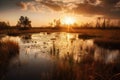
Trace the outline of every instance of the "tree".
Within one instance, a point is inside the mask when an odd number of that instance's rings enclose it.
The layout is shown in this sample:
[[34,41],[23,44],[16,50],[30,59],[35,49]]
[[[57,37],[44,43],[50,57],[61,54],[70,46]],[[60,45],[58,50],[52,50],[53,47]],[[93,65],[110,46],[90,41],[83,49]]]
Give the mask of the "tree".
[[101,17],[97,17],[96,28],[100,28],[101,26],[101,22],[100,24],[101,20]]
[[4,22],[0,22],[0,29],[7,29],[11,26],[9,24],[3,21]]
[[102,28],[104,29],[106,26],[106,20],[107,19],[103,18]]
[[31,22],[27,16],[23,17],[25,16],[21,16],[19,19],[18,24],[17,22],[17,27],[19,27],[21,29],[27,29],[31,28]]
[[54,19],[54,27],[60,27],[61,25],[61,20],[59,18],[58,20]]

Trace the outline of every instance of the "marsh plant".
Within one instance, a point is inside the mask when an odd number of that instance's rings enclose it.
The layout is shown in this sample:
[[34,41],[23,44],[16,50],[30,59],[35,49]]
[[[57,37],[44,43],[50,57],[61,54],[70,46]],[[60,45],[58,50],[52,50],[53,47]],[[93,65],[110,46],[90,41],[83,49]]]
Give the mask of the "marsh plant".
[[17,42],[7,39],[5,40],[1,40],[0,43],[0,79],[2,79],[5,74],[6,70],[6,69],[9,64],[10,59],[18,54],[19,54],[19,46]]
[[104,62],[100,61],[96,61],[92,58],[94,57],[88,56],[90,55],[86,56],[87,55],[83,56],[85,58],[81,58],[83,59],[79,62],[74,61],[73,56],[74,55],[66,55],[65,58],[60,58],[62,59],[58,58],[60,59],[57,58],[54,64],[54,66],[52,70],[47,72],[41,73],[40,76],[41,80],[120,80],[120,71],[119,66],[120,68],[120,63],[113,63],[105,64]]
[[[4,58],[5,56],[9,58],[13,56],[14,55],[18,54],[19,52],[19,46],[17,42],[7,39],[5,40],[1,40],[0,43],[0,50],[1,54],[0,52],[0,57]],[[3,55],[3,56],[2,57],[2,55]]]

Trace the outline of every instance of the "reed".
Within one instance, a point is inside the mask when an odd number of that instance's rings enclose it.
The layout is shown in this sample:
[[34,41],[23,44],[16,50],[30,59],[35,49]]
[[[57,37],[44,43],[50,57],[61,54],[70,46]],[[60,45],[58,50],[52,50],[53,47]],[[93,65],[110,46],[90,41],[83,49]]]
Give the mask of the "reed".
[[17,42],[7,39],[5,40],[1,40],[0,43],[0,61],[3,62],[7,61],[12,57],[18,54],[19,52],[19,46]]
[[58,59],[55,61],[53,69],[52,68],[51,72],[47,72],[41,73],[41,80],[112,80],[113,76],[115,78],[119,78],[120,80],[120,75],[116,75],[120,73],[120,68],[119,70],[120,64],[120,63],[111,63],[107,64],[101,61],[96,61],[92,58],[94,57],[88,56],[84,56],[84,58],[79,62],[73,61],[73,55],[70,55],[64,58]]
[[19,54],[19,46],[17,42],[7,39],[5,40],[1,40],[0,43],[0,80],[4,80],[6,70],[9,64],[10,59],[16,55]]

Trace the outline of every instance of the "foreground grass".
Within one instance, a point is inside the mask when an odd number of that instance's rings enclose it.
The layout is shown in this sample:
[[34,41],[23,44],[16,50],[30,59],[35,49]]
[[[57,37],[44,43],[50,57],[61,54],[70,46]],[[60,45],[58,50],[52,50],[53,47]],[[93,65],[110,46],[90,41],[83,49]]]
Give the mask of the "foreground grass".
[[79,62],[75,62],[72,57],[74,56],[70,55],[68,58],[68,56],[62,59],[57,59],[57,61],[56,61],[52,71],[50,72],[45,72],[40,74],[41,80],[120,80],[120,71],[119,66],[120,68],[120,63],[112,63],[106,64],[101,61],[94,61],[94,59],[90,56],[84,56],[84,58]]
[[5,41],[1,40],[0,43],[0,80],[2,78],[5,73],[3,72],[7,72],[5,71],[7,66],[8,66],[9,62],[10,59],[19,53],[19,46],[17,42],[7,39],[8,40],[3,40]]
[[6,57],[10,58],[11,57],[19,53],[19,46],[17,42],[7,39],[8,40],[3,40],[5,41],[1,40],[0,43],[0,56],[1,58],[0,59]]

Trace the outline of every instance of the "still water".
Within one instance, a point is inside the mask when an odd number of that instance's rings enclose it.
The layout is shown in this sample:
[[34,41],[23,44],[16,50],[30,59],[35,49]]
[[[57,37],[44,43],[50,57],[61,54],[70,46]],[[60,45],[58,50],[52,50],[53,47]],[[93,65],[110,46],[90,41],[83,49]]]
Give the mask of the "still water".
[[[19,36],[14,37],[10,36],[6,36],[2,38],[3,40],[6,39],[10,39],[18,42],[20,47],[20,51],[19,55],[18,55],[12,59],[11,58],[6,74],[5,72],[6,78],[8,80],[43,80],[40,78],[40,74],[46,72],[52,71],[56,62],[56,60],[61,59],[65,59],[66,57],[67,56],[72,55],[74,63],[79,64],[77,63],[81,63],[85,60],[87,61],[88,59],[88,62],[92,60],[98,62],[103,62],[101,63],[105,65],[101,65],[103,66],[109,64],[115,64],[115,62],[118,66],[120,62],[120,49],[118,48],[114,48],[114,46],[113,46],[110,48],[106,46],[103,47],[96,44],[98,43],[94,43],[94,41],[96,38],[97,37],[88,38],[84,39],[79,37],[80,34],[76,33],[72,33],[58,32],[53,33],[41,32],[42,33],[32,34],[26,34]],[[119,69],[118,67],[117,70]],[[72,78],[71,80],[73,80]],[[101,80],[100,78],[99,80]],[[12,48],[12,45],[11,46]]]

